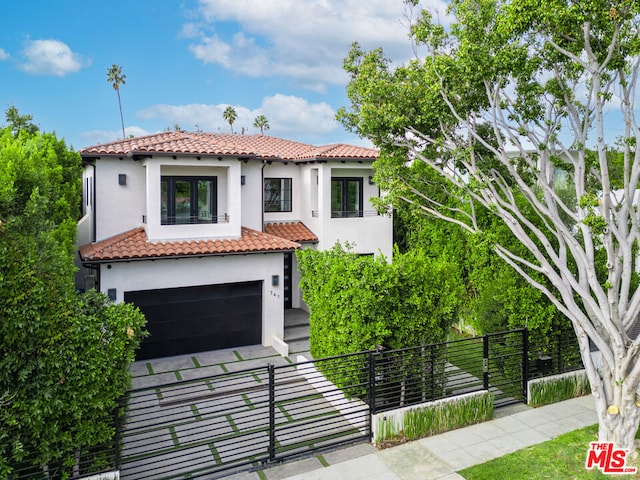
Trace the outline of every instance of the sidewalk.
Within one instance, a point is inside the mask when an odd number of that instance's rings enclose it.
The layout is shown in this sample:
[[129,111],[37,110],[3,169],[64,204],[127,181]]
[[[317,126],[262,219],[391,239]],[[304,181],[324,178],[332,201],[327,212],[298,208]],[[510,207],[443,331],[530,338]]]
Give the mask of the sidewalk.
[[597,423],[593,399],[590,395],[534,409],[520,405],[497,410],[495,419],[490,421],[404,444],[396,447],[380,450],[368,444],[358,445],[297,461],[274,466],[260,472],[244,473],[226,477],[238,480],[256,480],[260,478],[271,480],[396,480],[410,480],[433,479],[452,480],[463,479],[457,472],[472,465],[479,464],[529,446],[549,440],[561,434]]

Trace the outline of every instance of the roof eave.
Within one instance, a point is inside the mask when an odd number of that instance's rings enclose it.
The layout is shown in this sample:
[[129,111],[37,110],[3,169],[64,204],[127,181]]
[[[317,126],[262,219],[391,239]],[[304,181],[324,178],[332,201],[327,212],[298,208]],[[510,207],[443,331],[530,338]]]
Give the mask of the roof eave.
[[[289,253],[297,250],[301,247],[296,248],[269,250],[241,251],[237,252],[202,253],[185,255],[173,255],[151,256],[135,257],[111,259],[99,259],[95,260],[91,259],[82,259],[82,265],[93,265],[113,263],[117,263],[148,260],[149,261],[169,259],[198,258],[207,257],[238,255],[259,254],[282,253]],[[297,243],[307,243],[305,242],[294,242]]]

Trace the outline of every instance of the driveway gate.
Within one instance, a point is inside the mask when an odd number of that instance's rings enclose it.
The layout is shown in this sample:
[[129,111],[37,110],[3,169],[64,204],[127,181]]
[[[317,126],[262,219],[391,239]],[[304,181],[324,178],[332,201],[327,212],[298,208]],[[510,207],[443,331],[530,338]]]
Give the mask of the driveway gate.
[[127,397],[128,411],[121,430],[120,470],[122,479],[162,479],[210,477],[236,470],[244,470],[327,447],[357,441],[367,441],[370,437],[370,410],[364,402],[346,399],[342,392],[327,382],[311,363],[300,363],[294,365],[265,367],[168,384],[131,390]]

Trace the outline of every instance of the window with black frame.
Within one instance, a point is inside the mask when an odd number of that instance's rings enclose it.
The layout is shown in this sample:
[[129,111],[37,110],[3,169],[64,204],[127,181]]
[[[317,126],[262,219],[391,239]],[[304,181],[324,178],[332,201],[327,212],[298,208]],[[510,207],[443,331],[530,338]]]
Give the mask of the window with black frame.
[[161,176],[161,225],[189,224],[204,224],[217,222],[217,177]]
[[264,178],[264,212],[292,212],[292,178]]
[[362,217],[363,213],[362,204],[363,206],[363,179],[360,177],[332,177],[331,182],[331,214],[332,218],[339,218]]

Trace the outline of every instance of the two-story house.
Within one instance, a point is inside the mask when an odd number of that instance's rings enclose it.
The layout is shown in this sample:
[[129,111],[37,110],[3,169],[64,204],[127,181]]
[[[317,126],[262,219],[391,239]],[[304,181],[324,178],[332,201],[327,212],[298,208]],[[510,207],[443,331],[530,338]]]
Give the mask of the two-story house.
[[350,242],[357,253],[392,255],[392,218],[377,213],[369,200],[381,194],[372,180],[372,163],[379,153],[373,149],[340,144],[319,147],[268,136],[173,131],[89,147],[79,151],[84,163],[83,186],[83,217],[78,225],[80,288],[97,288],[116,302],[133,302],[146,314],[149,337],[144,340],[137,359],[160,357],[251,344],[271,345],[284,355],[289,351],[283,340],[285,308],[304,308],[298,284],[299,278],[294,251],[299,248],[329,249],[337,242]]

